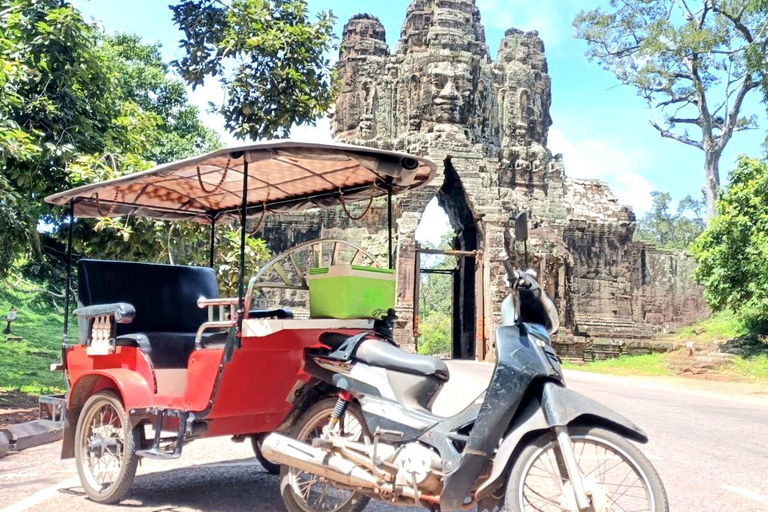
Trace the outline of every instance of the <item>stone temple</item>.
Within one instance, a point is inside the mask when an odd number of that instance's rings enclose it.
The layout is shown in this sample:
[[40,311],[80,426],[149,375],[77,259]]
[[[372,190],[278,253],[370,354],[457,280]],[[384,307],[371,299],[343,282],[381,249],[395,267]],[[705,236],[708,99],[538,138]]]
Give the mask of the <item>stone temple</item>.
[[[692,322],[707,314],[700,288],[689,279],[694,263],[682,252],[663,251],[632,240],[636,218],[601,181],[567,179],[562,155],[553,155],[547,148],[552,96],[543,42],[536,31],[507,30],[494,60],[486,43],[480,13],[473,0],[414,0],[408,9],[397,47],[387,47],[384,28],[377,18],[364,14],[353,16],[345,26],[338,64],[339,93],[333,116],[333,135],[336,141],[421,154],[439,164],[438,176],[430,186],[396,200],[398,341],[405,348],[413,348],[412,325],[415,231],[426,206],[435,196],[448,215],[456,236],[454,248],[478,253],[478,257],[460,259],[454,282],[454,357],[492,359],[494,331],[499,322],[499,305],[507,294],[503,259],[522,265],[522,247],[514,239],[513,221],[518,212],[530,213],[530,262],[547,292],[557,305],[563,326],[558,337],[561,344],[588,342],[596,338],[630,339],[650,337],[655,331]],[[321,237],[341,237],[359,243],[386,261],[387,207],[377,202],[362,221],[352,222],[340,209],[292,219],[283,216],[267,219],[264,236],[275,253],[303,241]]]

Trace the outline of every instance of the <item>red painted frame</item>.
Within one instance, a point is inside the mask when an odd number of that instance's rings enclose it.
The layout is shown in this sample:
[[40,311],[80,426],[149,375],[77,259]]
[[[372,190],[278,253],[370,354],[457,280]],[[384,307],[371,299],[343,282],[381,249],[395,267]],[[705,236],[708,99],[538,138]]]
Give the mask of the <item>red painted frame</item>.
[[[171,410],[196,413],[208,425],[204,437],[253,434],[273,431],[286,419],[292,408],[292,393],[299,382],[307,382],[310,378],[303,370],[303,355],[306,348],[317,346],[320,335],[330,329],[286,329],[261,337],[243,337],[239,348],[234,350],[230,361],[223,363],[224,348],[205,348],[193,351],[187,364],[187,383],[183,396],[161,396],[157,394],[156,374],[147,355],[135,347],[116,347],[115,354],[88,356],[85,345],[76,345],[68,348],[66,354],[71,388],[68,398],[68,408],[81,404],[92,394],[106,388],[117,389],[130,416],[134,410],[145,417],[147,410]],[[333,331],[353,335],[359,333],[362,329],[332,329]]]

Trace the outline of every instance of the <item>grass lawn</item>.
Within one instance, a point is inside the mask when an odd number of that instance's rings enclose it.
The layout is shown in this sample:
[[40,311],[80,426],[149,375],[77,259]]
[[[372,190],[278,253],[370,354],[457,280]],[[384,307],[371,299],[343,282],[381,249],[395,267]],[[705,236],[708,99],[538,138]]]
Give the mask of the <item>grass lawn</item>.
[[566,368],[605,374],[631,376],[671,376],[675,374],[666,366],[667,360],[667,354],[649,354],[651,355],[629,356],[622,356],[618,358],[604,360],[577,365],[566,362],[562,365]]
[[683,342],[688,341],[693,341],[698,344],[707,344],[711,343],[724,342],[747,335],[749,331],[743,321],[731,311],[721,311],[701,321],[674,331],[668,334],[658,336],[658,340]]
[[757,356],[741,358],[741,357],[734,359],[731,365],[726,366],[721,369],[719,373],[732,377],[738,380],[751,381],[768,381],[768,354],[757,355]]
[[0,390],[19,390],[33,394],[55,392],[65,387],[63,372],[50,372],[50,364],[60,361],[60,348],[63,325],[62,313],[49,305],[42,303],[37,295],[19,292],[9,287],[4,281],[0,281],[0,318],[2,322],[0,329],[5,328],[5,317],[11,306],[17,308],[17,319],[12,325],[12,335],[23,337],[21,342],[6,342],[6,335],[0,335]]
[[[676,353],[656,354],[637,356],[626,356],[578,365],[566,362],[562,365],[565,368],[597,373],[624,376],[675,376],[676,372],[667,365],[671,358],[680,357],[681,352]],[[768,353],[750,357],[738,357],[731,360],[730,364],[725,364],[707,372],[713,375],[720,375],[725,376],[734,381],[749,382],[768,382]]]

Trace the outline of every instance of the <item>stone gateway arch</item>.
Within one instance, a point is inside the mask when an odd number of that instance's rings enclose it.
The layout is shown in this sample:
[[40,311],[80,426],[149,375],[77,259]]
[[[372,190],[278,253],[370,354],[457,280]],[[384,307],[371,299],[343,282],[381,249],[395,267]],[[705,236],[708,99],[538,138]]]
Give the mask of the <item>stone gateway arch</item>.
[[[454,285],[454,357],[492,359],[493,336],[500,319],[499,306],[506,294],[504,258],[522,265],[520,247],[515,243],[512,222],[519,212],[528,212],[531,220],[530,263],[558,308],[563,326],[557,340],[564,347],[598,338],[649,338],[657,330],[689,323],[707,314],[700,288],[689,280],[694,263],[682,252],[664,251],[632,240],[636,218],[601,181],[567,179],[562,155],[553,155],[547,148],[552,88],[543,43],[537,32],[508,29],[493,60],[474,0],[414,0],[407,10],[399,42],[392,51],[386,44],[384,27],[377,18],[364,14],[353,16],[345,26],[338,64],[339,93],[332,117],[334,140],[420,154],[438,163],[438,176],[431,185],[396,201],[398,342],[406,349],[415,345],[412,331],[415,231],[426,205],[436,196],[457,235],[453,247],[478,253],[476,258],[461,258]],[[376,203],[363,221],[351,222],[340,209],[298,218],[275,217],[268,220],[263,234],[275,253],[310,238],[343,236],[386,258],[386,206]]]

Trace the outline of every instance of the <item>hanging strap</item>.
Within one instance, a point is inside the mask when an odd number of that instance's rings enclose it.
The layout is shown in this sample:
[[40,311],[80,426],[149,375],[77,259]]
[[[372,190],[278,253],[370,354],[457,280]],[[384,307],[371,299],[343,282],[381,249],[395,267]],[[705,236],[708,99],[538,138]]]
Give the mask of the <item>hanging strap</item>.
[[259,232],[264,222],[267,211],[266,203],[264,203],[263,206],[258,224],[253,230],[249,231],[247,231],[248,234],[252,236]]
[[348,209],[341,189],[339,189],[339,194],[340,202],[342,206],[343,210],[349,219],[355,221],[359,220],[366,216],[369,212],[372,206],[373,200],[375,196],[377,191],[377,186],[374,182],[373,189],[369,203],[365,209],[362,214],[357,217],[352,216]]
[[94,192],[91,197],[91,199],[95,199],[96,203],[96,207],[97,211],[101,217],[107,217],[111,216],[115,209],[117,204],[117,200],[119,195],[119,190],[116,190],[114,198],[112,202],[112,205],[107,213],[102,212],[99,194],[98,192]]
[[197,174],[197,178],[201,188],[205,193],[210,194],[216,191],[221,187],[227,176],[231,160],[232,159],[228,159],[220,180],[214,188],[210,190],[207,189],[202,179],[200,167],[199,164],[196,168]]

